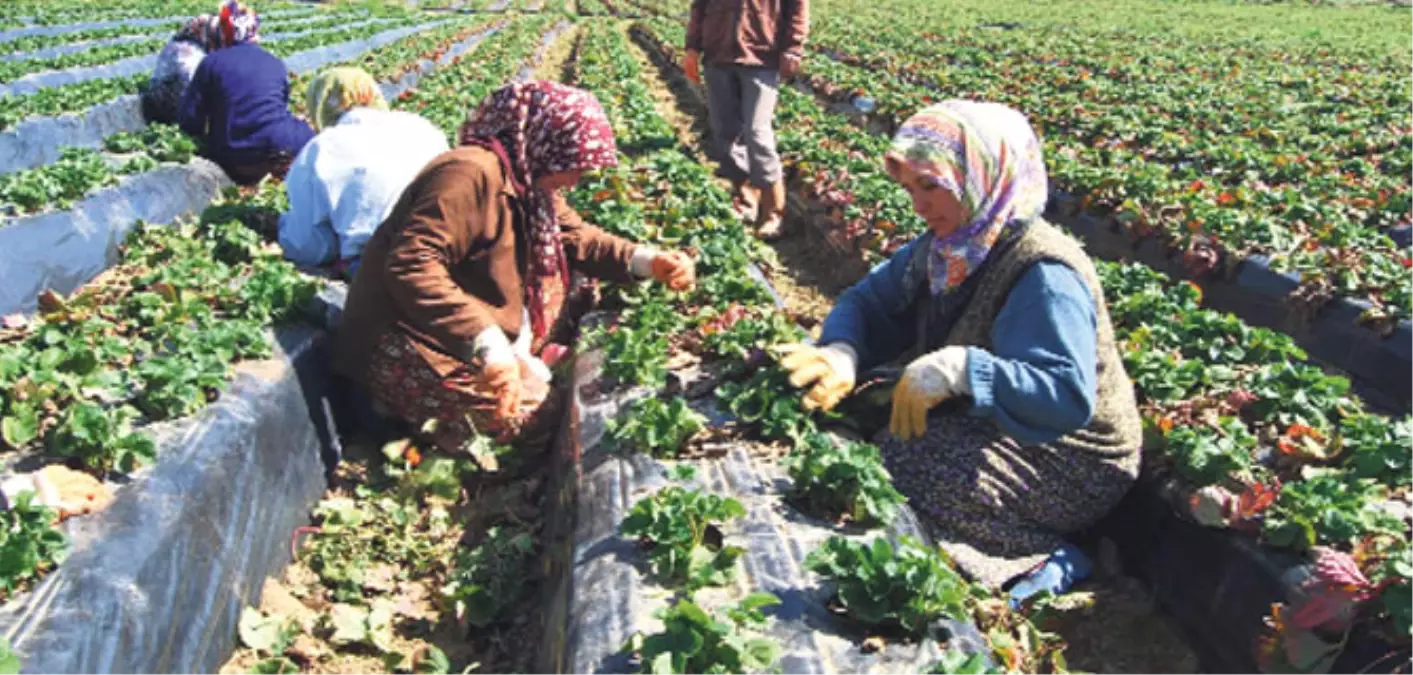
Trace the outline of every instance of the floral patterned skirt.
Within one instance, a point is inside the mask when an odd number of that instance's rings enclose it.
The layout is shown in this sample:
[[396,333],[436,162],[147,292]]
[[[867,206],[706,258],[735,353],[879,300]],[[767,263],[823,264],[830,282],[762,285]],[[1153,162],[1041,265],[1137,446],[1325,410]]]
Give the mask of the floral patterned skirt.
[[[495,398],[480,386],[477,373],[468,368],[443,377],[427,363],[408,336],[397,330],[390,330],[381,337],[370,359],[368,381],[369,394],[378,407],[420,429],[429,441],[446,453],[468,452],[477,436],[486,435],[496,442],[524,446],[547,443],[556,431],[563,395],[539,381],[526,381],[527,394],[517,416],[509,421],[495,418]],[[484,466],[487,458],[477,456]]]
[[964,573],[989,586],[1000,587],[1041,564],[1064,543],[1063,535],[1094,524],[1118,502],[1136,479],[1141,458],[1137,451],[1116,459],[1054,445],[1024,446],[1002,434],[994,421],[955,411],[938,412],[930,416],[923,439],[904,443],[884,431],[878,440],[888,471],[934,539],[949,553]]

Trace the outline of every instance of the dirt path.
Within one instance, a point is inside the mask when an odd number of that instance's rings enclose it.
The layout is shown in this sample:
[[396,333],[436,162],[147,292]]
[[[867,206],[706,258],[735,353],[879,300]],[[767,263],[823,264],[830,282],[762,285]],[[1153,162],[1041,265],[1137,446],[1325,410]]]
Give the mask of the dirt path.
[[[1057,615],[1047,628],[1062,634],[1071,648],[1066,653],[1072,669],[1103,673],[1139,672],[1197,673],[1197,658],[1159,612],[1141,584],[1112,568],[1097,571],[1094,578],[1060,600]],[[771,271],[771,280],[792,310],[822,321],[837,295],[855,279],[842,278],[831,253],[823,251],[802,232],[806,225],[799,210],[793,207],[787,217],[787,236],[771,244],[781,264]],[[705,163],[715,166],[706,156],[708,125],[702,94],[675,69],[658,66],[638,42],[634,41],[634,53],[647,72],[658,74],[649,84],[659,100],[659,110],[676,128],[684,144]]]

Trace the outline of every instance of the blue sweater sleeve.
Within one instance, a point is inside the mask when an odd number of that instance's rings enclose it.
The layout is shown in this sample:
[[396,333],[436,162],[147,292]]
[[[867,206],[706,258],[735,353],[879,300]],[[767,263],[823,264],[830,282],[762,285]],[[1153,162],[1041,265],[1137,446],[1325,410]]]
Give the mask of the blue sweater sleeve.
[[915,311],[904,283],[905,272],[919,240],[915,239],[875,268],[862,280],[844,292],[825,320],[818,344],[846,343],[858,354],[860,369],[866,369],[895,359],[913,343],[916,336]]
[[204,137],[207,130],[205,107],[203,97],[209,77],[208,59],[202,59],[185,90],[178,113],[178,123],[180,128],[190,136],[199,139]]
[[968,374],[974,399],[973,415],[994,418],[1004,432],[1023,444],[1049,443],[1090,423],[1097,395],[1097,315],[1093,299],[1079,273],[1061,263],[1042,260],[1025,273],[1013,287],[991,330],[994,353],[975,347],[968,347]]

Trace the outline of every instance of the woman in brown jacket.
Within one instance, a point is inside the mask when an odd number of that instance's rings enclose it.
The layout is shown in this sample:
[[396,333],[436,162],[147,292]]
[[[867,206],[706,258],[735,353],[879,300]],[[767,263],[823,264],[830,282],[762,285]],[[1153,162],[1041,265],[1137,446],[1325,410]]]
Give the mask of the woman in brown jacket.
[[336,370],[363,386],[380,409],[424,429],[443,452],[467,450],[478,433],[502,442],[515,441],[550,417],[548,368],[536,357],[565,324],[563,312],[572,269],[590,277],[621,281],[650,277],[684,291],[694,284],[694,264],[688,256],[639,246],[587,224],[572,211],[560,191],[574,185],[584,172],[617,164],[611,125],[590,93],[553,82],[532,81],[507,86],[490,94],[461,130],[461,146],[432,160],[406,189],[391,214],[369,241],[350,291],[336,347]]

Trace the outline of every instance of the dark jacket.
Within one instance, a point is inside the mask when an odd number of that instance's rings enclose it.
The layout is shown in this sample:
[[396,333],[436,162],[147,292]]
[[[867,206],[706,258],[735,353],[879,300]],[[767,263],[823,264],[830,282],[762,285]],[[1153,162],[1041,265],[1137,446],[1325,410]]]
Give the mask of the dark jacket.
[[801,57],[809,29],[809,0],[693,0],[685,48],[702,52],[704,64],[710,66],[730,65],[778,68],[781,55],[788,54]]
[[202,60],[185,92],[178,117],[179,124],[184,131],[201,141],[202,154],[225,167],[262,163],[270,159],[272,153],[285,152],[292,158],[314,135],[312,128],[289,112],[289,86],[288,73],[282,61],[255,43],[244,43],[212,52]]

